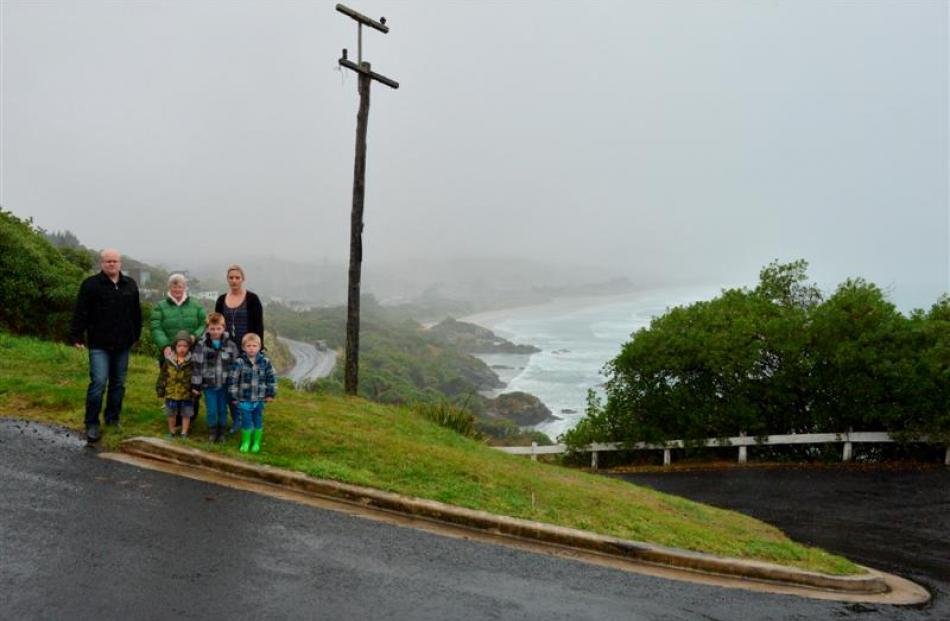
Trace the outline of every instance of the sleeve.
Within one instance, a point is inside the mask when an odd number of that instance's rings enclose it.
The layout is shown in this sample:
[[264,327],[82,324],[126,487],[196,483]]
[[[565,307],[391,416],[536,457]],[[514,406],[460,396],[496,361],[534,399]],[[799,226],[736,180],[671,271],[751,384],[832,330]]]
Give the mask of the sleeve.
[[164,317],[164,299],[153,307],[150,320],[152,339],[156,346],[161,350],[170,345],[170,339],[166,335],[162,325]]
[[131,311],[131,317],[133,332],[133,344],[140,340],[143,324],[141,303],[140,298],[140,294],[136,283],[133,280],[133,286],[135,294]]
[[85,335],[88,325],[89,312],[88,308],[91,301],[91,296],[87,280],[81,284],[74,309],[69,332],[69,340],[71,344],[82,343],[86,343]]
[[168,373],[168,365],[166,361],[162,360],[160,367],[160,370],[156,384],[156,393],[159,398],[165,397],[166,389]]
[[206,313],[204,309],[201,305],[196,303],[197,307],[197,316],[198,324],[192,333],[196,340],[200,338],[204,332],[206,327]]
[[205,351],[203,342],[199,342],[195,347],[192,353],[192,374],[191,383],[193,389],[200,390],[202,385],[202,370],[204,362]]
[[217,299],[214,308],[215,312],[223,314],[224,309],[225,295],[227,294],[221,294]]
[[275,398],[276,394],[276,375],[272,364],[268,359],[265,374],[265,397]]
[[248,303],[248,323],[249,321],[248,331],[253,332],[259,335],[263,343],[264,338],[263,309],[259,296],[249,291],[247,297]]
[[238,393],[240,377],[240,368],[242,363],[238,359],[231,367],[229,374],[227,385],[228,393],[231,401],[238,401]]

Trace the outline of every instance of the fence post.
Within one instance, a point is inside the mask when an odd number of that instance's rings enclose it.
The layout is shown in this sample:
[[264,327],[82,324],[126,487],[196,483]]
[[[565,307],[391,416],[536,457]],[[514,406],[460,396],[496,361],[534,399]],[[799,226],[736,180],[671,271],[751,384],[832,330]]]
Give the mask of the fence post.
[[531,457],[532,461],[537,461],[536,448],[537,450],[537,442],[533,441],[531,445]]
[[663,466],[671,466],[671,452],[669,448],[664,448],[663,453]]
[[849,428],[848,432],[845,435],[845,439],[842,458],[843,462],[850,462],[852,458],[853,451],[853,447],[850,441],[850,434],[853,428]]
[[598,470],[598,452],[595,450],[591,450],[591,470]]
[[[738,456],[738,463],[743,464],[747,463],[747,448],[744,444],[739,447]],[[740,430],[739,436],[744,438],[746,433]]]

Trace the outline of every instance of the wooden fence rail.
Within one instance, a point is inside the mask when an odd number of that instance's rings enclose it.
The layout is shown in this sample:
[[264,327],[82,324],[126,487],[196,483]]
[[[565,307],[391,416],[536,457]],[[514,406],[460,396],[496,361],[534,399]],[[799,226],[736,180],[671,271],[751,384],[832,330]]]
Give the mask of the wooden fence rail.
[[[738,463],[747,463],[747,447],[752,446],[776,446],[785,445],[843,443],[842,460],[846,462],[852,460],[854,443],[893,443],[897,441],[887,432],[848,432],[843,433],[790,434],[759,437],[742,435],[729,438],[710,438],[690,444],[694,446],[719,447],[734,447],[738,449]],[[671,463],[671,449],[684,448],[685,444],[683,440],[674,440],[660,444],[652,444],[641,442],[635,444],[613,443],[596,443],[574,450],[578,452],[591,452],[591,468],[596,469],[598,465],[598,454],[602,452],[638,450],[663,450],[663,464],[668,467]],[[529,455],[534,460],[540,455],[562,454],[569,451],[567,445],[563,444],[540,446],[533,442],[531,446],[513,447],[495,447],[500,450],[514,455]],[[950,466],[950,445],[945,452],[944,464]],[[929,438],[916,438],[914,442],[931,443]]]

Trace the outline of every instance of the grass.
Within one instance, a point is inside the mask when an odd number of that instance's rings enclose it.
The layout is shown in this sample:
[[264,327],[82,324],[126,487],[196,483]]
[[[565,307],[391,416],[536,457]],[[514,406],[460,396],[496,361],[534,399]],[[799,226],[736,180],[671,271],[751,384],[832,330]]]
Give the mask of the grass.
[[[843,558],[790,541],[780,530],[750,517],[614,480],[502,453],[438,425],[407,408],[388,406],[356,398],[318,395],[294,391],[283,381],[276,400],[266,409],[264,444],[261,454],[241,456],[235,443],[213,446],[204,441],[205,420],[202,414],[190,444],[206,450],[303,472],[311,475],[426,498],[484,511],[582,529],[613,536],[720,555],[767,561],[837,575],[861,573],[861,569]],[[0,333],[0,414],[82,429],[84,395],[88,379],[86,353],[67,346]],[[156,361],[133,355],[130,366],[120,434],[106,427],[102,445],[113,450],[125,436],[163,436],[166,426],[159,399],[154,396]]]

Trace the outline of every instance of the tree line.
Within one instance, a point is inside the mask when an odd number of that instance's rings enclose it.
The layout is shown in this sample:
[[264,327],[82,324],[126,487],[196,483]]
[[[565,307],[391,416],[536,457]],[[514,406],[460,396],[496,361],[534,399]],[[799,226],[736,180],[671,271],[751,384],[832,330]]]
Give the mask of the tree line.
[[950,438],[950,297],[944,295],[928,310],[918,309],[904,316],[876,285],[860,278],[845,280],[827,299],[807,278],[807,261],[801,260],[790,263],[773,262],[761,270],[758,285],[753,289],[728,289],[716,298],[669,310],[635,333],[605,369],[605,398],[589,393],[587,416],[563,440],[577,446],[595,442],[660,442],[675,439],[696,440],[709,437],[855,431],[887,431],[906,439],[925,434],[944,441]]

